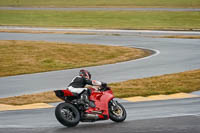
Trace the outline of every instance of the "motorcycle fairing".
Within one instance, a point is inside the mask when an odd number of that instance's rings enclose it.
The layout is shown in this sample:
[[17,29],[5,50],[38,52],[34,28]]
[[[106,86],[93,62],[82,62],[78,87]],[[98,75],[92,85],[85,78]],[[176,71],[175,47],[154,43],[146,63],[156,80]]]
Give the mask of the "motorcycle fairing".
[[63,100],[64,100],[66,96],[74,96],[73,93],[68,90],[56,90],[54,91],[56,95],[56,96]]
[[99,118],[104,119],[109,119],[109,112],[108,108],[109,110],[108,104],[110,100],[114,98],[114,97],[111,90],[103,91],[105,92],[100,92],[92,90],[92,93],[89,99],[95,102],[96,107],[94,108],[90,108],[85,112],[92,113],[98,111],[103,111],[101,112],[103,113],[99,114]]

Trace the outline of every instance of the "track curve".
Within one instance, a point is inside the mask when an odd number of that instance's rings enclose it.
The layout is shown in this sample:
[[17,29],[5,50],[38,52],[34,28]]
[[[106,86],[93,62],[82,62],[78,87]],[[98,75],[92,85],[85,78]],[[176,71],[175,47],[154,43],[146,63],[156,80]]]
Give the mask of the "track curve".
[[[113,64],[91,67],[86,67],[93,75],[94,79],[101,80],[105,82],[115,82],[139,78],[154,76],[178,72],[200,68],[200,59],[199,61],[200,53],[200,39],[170,39],[146,37],[146,33],[137,32],[126,34],[121,33],[121,35],[119,31],[117,36],[103,34],[89,35],[81,35],[59,34],[40,34],[18,33],[0,33],[0,40],[35,40],[63,42],[82,43],[94,44],[113,45],[113,46],[117,45],[129,47],[137,47],[149,49],[157,50],[157,54],[156,54],[150,58],[149,57],[141,59],[130,61]],[[65,88],[67,84],[71,81],[72,77],[76,75],[79,69],[72,69],[68,70],[56,71],[41,73],[13,76],[0,78],[0,90],[1,94],[0,97],[6,97],[16,95],[39,92],[56,89]],[[6,90],[12,90],[12,94],[9,92]],[[148,33],[151,34],[156,34],[154,33]]]

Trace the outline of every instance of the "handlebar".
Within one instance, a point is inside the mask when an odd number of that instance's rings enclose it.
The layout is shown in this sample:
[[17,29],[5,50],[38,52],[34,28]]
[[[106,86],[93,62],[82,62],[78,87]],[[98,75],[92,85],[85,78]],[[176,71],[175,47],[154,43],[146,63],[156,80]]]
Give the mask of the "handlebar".
[[105,91],[110,90],[110,87],[106,86],[101,86],[99,90],[101,91]]

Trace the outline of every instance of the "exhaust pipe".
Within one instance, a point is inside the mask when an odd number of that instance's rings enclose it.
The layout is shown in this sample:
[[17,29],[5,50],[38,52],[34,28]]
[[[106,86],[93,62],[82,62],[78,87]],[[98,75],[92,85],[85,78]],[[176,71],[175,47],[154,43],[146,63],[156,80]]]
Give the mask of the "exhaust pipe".
[[98,120],[99,118],[97,114],[84,114],[85,119],[92,120]]

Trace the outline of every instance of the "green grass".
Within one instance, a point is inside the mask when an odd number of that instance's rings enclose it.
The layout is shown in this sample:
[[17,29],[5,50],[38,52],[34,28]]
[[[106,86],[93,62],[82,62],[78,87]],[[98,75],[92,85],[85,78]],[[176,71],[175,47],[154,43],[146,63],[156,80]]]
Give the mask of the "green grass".
[[166,7],[164,8],[168,7],[189,8],[195,8],[200,7],[200,0],[1,0],[0,2],[0,6],[20,6],[39,7]]
[[28,11],[20,10],[16,11],[8,10],[0,10],[0,25],[5,25],[26,26],[30,26],[53,27],[62,27],[85,28],[106,28],[113,29],[111,28],[122,29],[186,29],[188,30],[193,29],[200,28],[200,12],[176,12],[152,11],[148,12],[142,11],[143,12],[127,11],[92,11],[94,12],[86,11]]
[[[145,96],[163,94],[170,94],[184,92],[188,93],[191,92],[195,91],[200,90],[200,69],[196,70],[179,73],[159,76],[147,78],[142,79],[130,80],[123,82],[114,83],[110,84],[114,93],[115,97],[120,97],[118,98],[126,97],[141,96]],[[6,98],[1,98],[0,100],[0,104],[4,104],[19,105],[37,103],[49,103],[56,102],[60,101],[60,99],[56,97],[53,91],[48,91],[50,92],[45,92],[41,93],[26,95],[19,96]]]
[[90,66],[108,64],[140,58],[146,56],[150,54],[148,51],[144,51],[140,49],[138,49],[116,46],[91,45],[83,44],[57,43],[47,42],[31,41],[0,41],[0,77],[5,76],[15,75],[28,73],[32,73],[48,71],[67,69],[84,67],[85,66]]

